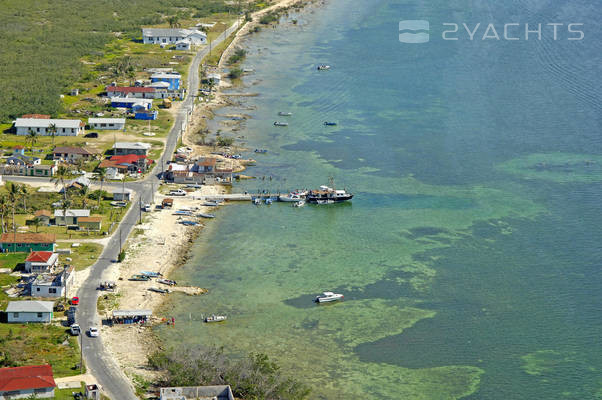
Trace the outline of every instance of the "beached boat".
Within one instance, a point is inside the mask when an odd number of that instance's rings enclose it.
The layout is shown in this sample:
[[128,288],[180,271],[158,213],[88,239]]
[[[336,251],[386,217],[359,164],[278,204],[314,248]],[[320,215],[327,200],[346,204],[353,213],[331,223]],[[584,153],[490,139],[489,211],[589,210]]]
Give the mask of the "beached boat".
[[206,323],[219,322],[225,321],[227,318],[227,316],[223,315],[212,315],[210,316],[205,318],[205,320],[204,320]]
[[326,126],[336,126],[337,124],[337,122],[333,122],[325,121],[324,124]]
[[204,218],[215,218],[215,215],[214,214],[200,213],[196,215],[199,217]]
[[301,207],[305,206],[306,203],[305,200],[302,200],[292,203],[292,206],[295,207]]
[[301,200],[305,199],[306,195],[307,195],[308,191],[293,191],[295,192],[291,192],[287,195],[280,195],[278,198],[279,201],[286,202],[297,202]]
[[314,301],[318,303],[332,302],[342,300],[344,297],[344,295],[331,292],[323,292],[323,294],[316,297]]
[[147,290],[152,291],[158,293],[165,294],[170,293],[170,291],[169,289],[165,289],[152,287]]
[[140,271],[140,274],[143,275],[151,277],[155,277],[156,278],[161,276],[163,275],[159,272],[145,271]]
[[218,202],[212,201],[207,201],[202,204],[202,205],[208,207],[218,207],[220,204]]
[[163,284],[171,286],[173,286],[177,285],[177,282],[173,280],[167,279],[160,278],[162,279],[157,279],[157,282]]
[[141,275],[137,274],[136,275],[132,275],[129,279],[131,281],[148,281],[152,278],[150,277],[145,275]]
[[276,121],[275,123],[274,121],[274,126],[287,126],[290,125],[286,122],[280,122]]
[[255,149],[254,152],[257,153],[264,154],[268,152],[268,150],[264,149]]
[[290,112],[282,112],[282,111],[277,114],[280,116],[290,116],[293,114]]
[[182,223],[180,224],[187,226],[194,226],[199,225],[199,222],[190,220],[184,220],[179,222]]
[[175,211],[172,215],[183,216],[191,216],[193,215],[191,211],[183,210],[177,210],[179,211]]
[[331,67],[328,65],[324,65],[324,64],[322,65],[318,65],[317,70],[329,70]]
[[334,186],[334,181],[331,177],[330,182],[333,187],[324,186],[320,186],[320,190],[313,190],[308,193],[306,197],[306,201],[310,203],[317,204],[329,204],[341,202],[350,200],[353,198],[353,194],[346,192],[346,190],[337,190]]

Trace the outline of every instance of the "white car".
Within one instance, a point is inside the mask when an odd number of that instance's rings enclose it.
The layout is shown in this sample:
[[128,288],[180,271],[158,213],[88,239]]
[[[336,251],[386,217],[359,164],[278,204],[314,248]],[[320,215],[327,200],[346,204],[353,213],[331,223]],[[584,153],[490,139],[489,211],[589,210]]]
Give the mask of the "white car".
[[92,337],[98,337],[99,335],[99,329],[96,327],[90,327],[88,331],[89,336]]
[[175,196],[185,196],[187,194],[184,190],[180,189],[176,189],[174,190],[170,190],[169,194]]

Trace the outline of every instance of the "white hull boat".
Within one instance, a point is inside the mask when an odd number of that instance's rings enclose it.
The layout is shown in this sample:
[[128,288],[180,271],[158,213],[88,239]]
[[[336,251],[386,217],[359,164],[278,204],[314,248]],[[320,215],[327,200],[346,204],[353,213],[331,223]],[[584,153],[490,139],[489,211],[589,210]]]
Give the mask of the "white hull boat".
[[325,292],[321,295],[317,296],[316,297],[314,301],[318,303],[322,303],[338,301],[343,300],[344,296],[344,295],[331,292]]
[[227,318],[227,316],[223,315],[211,315],[213,316],[206,317],[205,320],[206,323],[219,322],[225,321]]

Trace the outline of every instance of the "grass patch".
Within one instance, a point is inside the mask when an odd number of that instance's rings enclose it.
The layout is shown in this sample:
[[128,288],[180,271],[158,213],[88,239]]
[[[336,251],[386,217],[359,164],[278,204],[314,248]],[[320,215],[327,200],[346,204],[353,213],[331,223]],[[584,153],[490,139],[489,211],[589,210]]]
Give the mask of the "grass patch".
[[[74,266],[77,271],[85,269],[94,264],[98,259],[103,249],[103,246],[97,243],[80,243],[80,246],[76,247],[69,247],[72,251],[71,255],[67,256],[73,260],[69,263]],[[65,247],[70,244],[58,244],[62,247]]]
[[52,365],[54,376],[59,377],[78,375],[80,371],[74,368],[79,361],[80,354],[77,338],[70,336],[65,328],[49,324],[0,324],[0,366],[19,366],[43,364],[48,364]]
[[107,313],[119,307],[119,303],[120,293],[107,293],[98,297],[97,304],[97,309],[99,314]]
[[[24,262],[28,254],[20,253],[6,253],[4,254],[0,254],[0,268],[9,268],[13,271],[17,265],[24,263]],[[0,287],[2,284],[2,276],[5,274],[0,274]]]

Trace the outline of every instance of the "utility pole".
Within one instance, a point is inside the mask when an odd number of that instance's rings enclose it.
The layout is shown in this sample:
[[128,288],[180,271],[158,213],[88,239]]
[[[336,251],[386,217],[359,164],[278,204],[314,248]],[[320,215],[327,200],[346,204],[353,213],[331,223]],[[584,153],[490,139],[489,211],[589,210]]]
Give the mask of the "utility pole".
[[119,230],[119,254],[121,254],[122,250],[122,234],[121,236],[122,230],[121,225],[120,223]]
[[142,224],[142,196],[140,193],[139,198],[139,224]]
[[83,338],[84,332],[81,331],[81,327],[80,330],[79,334],[80,338],[80,376],[83,372]]

